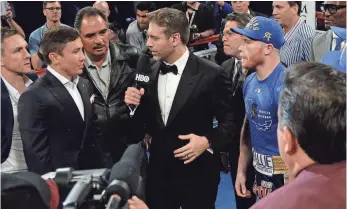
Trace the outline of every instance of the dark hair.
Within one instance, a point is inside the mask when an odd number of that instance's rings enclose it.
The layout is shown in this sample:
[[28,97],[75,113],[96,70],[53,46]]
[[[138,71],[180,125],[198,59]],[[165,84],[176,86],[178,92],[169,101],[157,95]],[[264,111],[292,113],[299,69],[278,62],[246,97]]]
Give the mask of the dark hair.
[[296,4],[298,6],[298,10],[297,15],[300,16],[302,3],[301,1],[288,1],[288,3],[290,6],[291,7],[295,6]]
[[61,5],[61,2],[59,1],[43,1],[43,9],[45,9],[48,3],[52,3],[57,2]]
[[4,28],[1,28],[1,51],[2,55],[4,52],[3,48],[3,44],[5,39],[15,35],[19,35],[18,31],[17,30],[6,27],[2,27]]
[[324,64],[307,62],[293,65],[286,70],[284,81],[284,89],[281,95],[280,100],[279,115],[280,117],[279,126],[282,130],[285,125],[291,130],[301,147],[310,158],[321,164],[329,164],[341,161],[346,160],[346,74],[338,71]]
[[46,63],[50,64],[51,60],[49,59],[48,54],[54,52],[63,55],[61,54],[67,43],[74,41],[79,38],[79,33],[75,29],[68,27],[64,27],[64,26],[59,28],[51,30],[44,34],[44,35],[40,44],[40,48],[39,51],[42,55],[43,58]]
[[154,3],[149,1],[139,1],[136,5],[136,10],[145,11],[147,10],[149,12],[155,11],[156,9],[156,7]]
[[224,20],[223,26],[224,25],[229,21],[233,21],[237,22],[239,28],[243,29],[252,18],[252,16],[250,14],[246,13],[241,13],[233,12],[229,14],[228,14]]
[[181,40],[183,44],[187,44],[189,40],[189,32],[190,34],[189,24],[187,19],[185,13],[179,10],[170,8],[163,8],[147,14],[149,18],[149,22],[155,23],[156,24],[161,27],[165,27],[166,29],[166,33],[168,37],[176,33],[179,33],[181,37]]
[[100,10],[99,9],[88,6],[89,7],[85,7],[78,11],[75,18],[74,26],[80,33],[81,25],[82,21],[84,17],[96,16],[100,16],[105,21],[106,25],[108,25],[108,21],[104,13]]

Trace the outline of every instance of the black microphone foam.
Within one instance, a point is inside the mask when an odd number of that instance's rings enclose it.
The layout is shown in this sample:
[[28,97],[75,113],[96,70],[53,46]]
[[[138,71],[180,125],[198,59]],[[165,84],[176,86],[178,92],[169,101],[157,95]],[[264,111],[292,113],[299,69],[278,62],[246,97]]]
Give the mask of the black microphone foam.
[[145,156],[144,148],[137,144],[133,144],[128,147],[124,153],[120,161],[118,162],[112,167],[109,181],[109,185],[106,189],[105,193],[107,198],[112,194],[116,194],[120,196],[122,200],[121,205],[125,204],[125,200],[126,201],[133,195],[142,195],[140,194],[136,194],[141,186],[140,167],[143,160]]
[[150,81],[150,79],[149,75],[151,63],[150,61],[150,57],[147,55],[142,55],[139,59],[137,65],[136,72],[135,76],[136,88],[140,89],[141,88],[147,88]]

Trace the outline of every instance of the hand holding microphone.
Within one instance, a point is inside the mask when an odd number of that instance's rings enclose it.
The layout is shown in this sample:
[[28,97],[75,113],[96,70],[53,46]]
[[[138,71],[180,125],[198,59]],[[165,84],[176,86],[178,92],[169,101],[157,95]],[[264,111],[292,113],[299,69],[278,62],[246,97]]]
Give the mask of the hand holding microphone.
[[140,103],[141,98],[144,94],[145,92],[145,88],[148,87],[149,83],[150,83],[150,79],[148,75],[150,68],[150,57],[146,55],[142,55],[139,60],[137,64],[136,74],[135,77],[135,83],[134,87],[128,87],[127,91],[125,93],[125,97],[124,102],[128,105],[130,112],[130,116],[131,118],[134,114],[137,108]]

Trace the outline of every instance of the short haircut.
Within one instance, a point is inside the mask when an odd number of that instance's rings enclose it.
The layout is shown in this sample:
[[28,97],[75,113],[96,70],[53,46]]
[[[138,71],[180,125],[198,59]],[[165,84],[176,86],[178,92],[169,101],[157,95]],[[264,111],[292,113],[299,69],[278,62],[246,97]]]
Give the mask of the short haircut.
[[43,1],[43,9],[45,9],[48,3],[52,3],[57,2],[61,5],[61,2],[59,1]]
[[224,20],[223,26],[224,25],[229,21],[233,21],[237,22],[239,28],[243,29],[249,22],[252,18],[252,16],[250,14],[246,13],[241,13],[233,12],[229,14],[228,14]]
[[105,21],[106,25],[108,25],[108,21],[104,13],[100,10],[99,9],[88,6],[89,7],[85,7],[78,11],[75,18],[74,26],[80,33],[81,25],[82,21],[84,17],[96,16],[100,16]]
[[67,43],[74,41],[79,38],[79,34],[78,31],[72,28],[63,26],[59,28],[51,30],[44,34],[44,35],[40,44],[40,48],[39,51],[41,54],[45,62],[49,64],[51,63],[51,61],[48,56],[50,52],[51,53],[54,52],[59,54],[62,55],[62,51],[63,51]]
[[6,39],[15,35],[19,35],[18,31],[17,30],[6,27],[2,27],[4,28],[1,28],[1,54],[5,53],[4,52],[3,46],[5,39]]
[[285,125],[289,128],[297,139],[301,147],[310,158],[321,164],[329,164],[346,160],[346,74],[338,71],[324,64],[306,62],[290,66],[285,73],[284,84],[284,89],[280,97],[279,117],[280,116],[279,126],[282,130]]
[[156,24],[161,27],[165,27],[166,29],[166,33],[168,37],[176,33],[180,33],[182,43],[187,44],[189,40],[189,36],[190,30],[188,21],[186,16],[185,13],[179,10],[171,8],[163,8],[147,14],[149,18],[149,22],[152,23]]
[[145,11],[147,10],[148,12],[152,12],[156,10],[156,7],[154,3],[149,1],[139,1],[136,5],[136,10]]
[[295,6],[296,4],[298,6],[298,10],[297,14],[299,17],[301,12],[301,8],[302,2],[300,1],[288,1],[288,3],[290,6],[291,7]]

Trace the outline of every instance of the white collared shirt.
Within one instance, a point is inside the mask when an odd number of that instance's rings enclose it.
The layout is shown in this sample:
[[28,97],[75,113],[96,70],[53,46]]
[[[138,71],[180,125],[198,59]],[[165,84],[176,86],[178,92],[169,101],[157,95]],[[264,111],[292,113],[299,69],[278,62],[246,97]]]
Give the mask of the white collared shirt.
[[178,74],[176,75],[172,73],[168,73],[164,75],[160,73],[159,72],[158,85],[158,95],[159,103],[161,111],[161,115],[165,125],[166,125],[170,112],[172,105],[177,89],[180,80],[184,69],[188,60],[189,56],[189,51],[186,47],[184,54],[174,63],[171,65],[176,65],[178,70]]
[[[12,141],[9,155],[5,162],[1,164],[1,172],[8,172],[23,171],[27,170],[27,167],[23,150],[23,144],[21,138],[21,136],[19,130],[19,126],[17,118],[18,114],[18,101],[21,94],[8,82],[2,76],[2,79],[9,93],[9,96],[11,101],[13,114],[13,124]],[[27,87],[33,82],[28,78],[26,78],[25,85]]]
[[51,73],[62,83],[73,99],[80,113],[83,120],[84,120],[84,108],[83,101],[79,92],[77,86],[79,79],[79,77],[78,76],[71,81],[66,78],[57,72],[48,65],[47,68],[47,70]]

